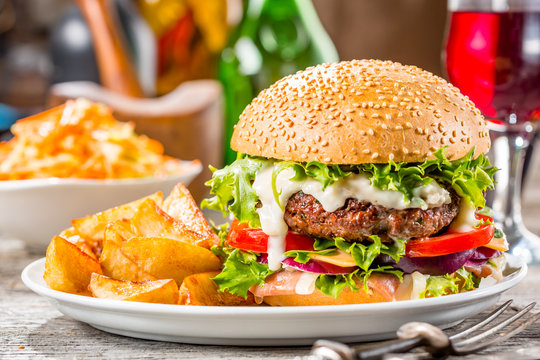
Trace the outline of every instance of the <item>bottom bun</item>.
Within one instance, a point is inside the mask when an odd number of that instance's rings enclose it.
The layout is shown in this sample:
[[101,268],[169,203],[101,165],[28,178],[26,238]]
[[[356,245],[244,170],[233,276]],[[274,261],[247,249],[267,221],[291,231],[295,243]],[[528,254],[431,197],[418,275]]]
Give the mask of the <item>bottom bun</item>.
[[356,304],[365,303],[388,302],[389,300],[371,289],[367,293],[362,289],[355,291],[345,288],[337,298],[323,294],[320,290],[316,289],[312,294],[306,295],[300,295],[296,294],[290,295],[283,295],[267,296],[263,298],[264,303],[273,306],[305,306],[328,305],[335,305]]

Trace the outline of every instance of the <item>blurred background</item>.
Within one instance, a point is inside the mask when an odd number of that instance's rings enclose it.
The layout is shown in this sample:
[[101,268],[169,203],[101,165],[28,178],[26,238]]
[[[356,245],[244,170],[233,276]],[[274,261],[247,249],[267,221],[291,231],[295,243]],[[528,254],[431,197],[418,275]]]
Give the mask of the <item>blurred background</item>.
[[[137,130],[161,141],[169,155],[187,159],[200,158],[204,165],[212,164],[218,167],[235,159],[235,154],[228,149],[228,140],[240,112],[258,92],[283,76],[317,63],[364,58],[388,59],[419,66],[441,76],[441,52],[446,16],[446,2],[429,0],[87,0],[0,0],[0,137],[9,138],[9,126],[15,119],[35,113],[70,98],[82,96],[108,104],[120,120],[135,121]],[[199,198],[205,191],[201,180],[210,176],[207,170],[191,188]]]
[[[81,16],[76,4],[69,0],[0,0],[0,103],[10,105],[25,113],[37,111],[45,106],[48,100],[48,91],[53,83],[76,80],[88,80],[99,82],[96,60],[92,52],[92,38],[84,24],[80,22]],[[390,59],[419,66],[441,75],[440,52],[446,14],[446,1],[417,0],[314,0],[313,4],[323,25],[337,49],[340,59],[367,58]],[[197,49],[190,54],[199,67],[191,66],[189,75],[161,73],[156,94],[169,91],[180,82],[190,78],[217,78],[216,60],[204,57],[218,57],[234,27],[242,18],[242,1],[232,0],[223,5],[217,0],[193,1],[171,0],[135,0],[131,1],[117,1],[124,25],[129,31],[132,44],[136,36],[133,23],[142,20],[147,22],[152,32],[161,38],[162,44],[168,41],[171,47],[181,44],[180,38],[181,26],[190,27],[185,17],[190,4],[203,8],[191,9],[192,13],[201,12],[200,17],[207,16],[209,24],[203,25],[205,19],[196,21],[198,29],[208,38],[209,56]],[[144,86],[151,87],[146,78]],[[179,61],[178,67],[188,63]],[[144,30],[138,34],[145,36]]]

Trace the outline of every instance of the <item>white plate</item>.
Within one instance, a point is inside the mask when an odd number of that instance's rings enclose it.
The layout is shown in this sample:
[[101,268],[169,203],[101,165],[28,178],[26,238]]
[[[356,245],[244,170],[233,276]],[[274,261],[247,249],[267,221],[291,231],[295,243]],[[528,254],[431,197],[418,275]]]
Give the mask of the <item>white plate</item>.
[[395,337],[395,330],[408,321],[426,321],[444,328],[455,324],[467,317],[485,310],[497,301],[501,293],[516,285],[526,275],[527,269],[525,263],[509,256],[509,263],[514,264],[502,281],[492,286],[464,293],[436,298],[385,303],[329,306],[283,307],[204,307],[141,303],[101,299],[64,293],[50,289],[43,280],[44,265],[45,259],[37,260],[26,267],[22,274],[22,281],[33,291],[48,298],[63,314],[107,332],[138,338],[200,344],[231,345],[270,345],[274,346],[295,345],[311,345],[315,339],[323,338],[349,342],[378,340]]
[[31,251],[37,252],[44,251],[54,235],[71,226],[72,219],[86,216],[116,206],[132,201],[158,191],[162,191],[165,197],[178,182],[183,182],[187,185],[202,171],[202,165],[197,161],[192,162],[182,161],[185,167],[182,173],[160,178],[156,177],[129,179],[111,179],[103,180],[81,179],[65,179],[55,178],[22,180],[0,181],[0,236],[10,237],[23,240]]

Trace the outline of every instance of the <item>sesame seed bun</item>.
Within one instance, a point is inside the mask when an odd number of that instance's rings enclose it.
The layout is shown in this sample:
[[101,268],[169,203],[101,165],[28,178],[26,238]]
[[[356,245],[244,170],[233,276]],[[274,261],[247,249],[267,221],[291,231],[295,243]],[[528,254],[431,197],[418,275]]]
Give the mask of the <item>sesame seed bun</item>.
[[369,60],[354,60],[315,66],[282,79],[260,93],[244,111],[241,115],[232,137],[231,146],[236,151],[255,156],[303,162],[317,161],[329,164],[349,164],[399,162],[418,162],[433,158],[433,152],[447,145],[445,154],[451,161],[461,158],[475,146],[475,156],[488,151],[490,144],[486,123],[480,112],[468,98],[460,93],[458,89],[439,77],[413,66],[406,66],[389,61]]

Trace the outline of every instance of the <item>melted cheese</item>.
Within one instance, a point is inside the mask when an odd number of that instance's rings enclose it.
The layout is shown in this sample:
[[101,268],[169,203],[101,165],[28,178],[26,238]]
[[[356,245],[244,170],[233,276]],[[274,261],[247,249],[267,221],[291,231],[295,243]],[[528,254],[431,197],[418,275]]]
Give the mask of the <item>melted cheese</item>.
[[500,251],[504,252],[509,250],[509,244],[507,240],[505,235],[503,233],[503,238],[499,238],[493,237],[491,241],[487,244],[482,246],[489,248]]
[[332,212],[343,206],[348,198],[352,198],[362,201],[367,201],[373,204],[395,209],[418,208],[424,209],[438,207],[451,201],[450,194],[434,181],[429,184],[421,186],[413,190],[413,199],[409,202],[405,201],[404,195],[398,191],[379,189],[371,185],[369,180],[364,174],[353,174],[340,180],[323,190],[322,185],[319,181],[311,178],[301,181],[292,180],[295,174],[294,170],[289,168],[282,171],[276,176],[276,189],[279,194],[277,203],[272,188],[272,181],[273,165],[268,165],[259,171],[252,185],[254,190],[258,196],[262,206],[257,209],[263,232],[269,235],[268,250],[268,264],[270,270],[278,270],[281,266],[281,261],[284,260],[285,238],[288,228],[283,218],[285,206],[290,196],[300,191],[316,198],[323,207],[325,211]]
[[478,221],[475,216],[475,209],[473,205],[468,201],[466,199],[462,199],[459,210],[458,214],[451,224],[450,223],[449,231],[458,233],[463,232],[468,232],[474,230],[474,226],[478,223]]
[[312,254],[309,255],[310,259],[316,260],[322,262],[324,262],[338,266],[345,267],[353,267],[357,266],[356,262],[352,256],[344,251],[339,249],[334,253],[330,255],[326,255]]

